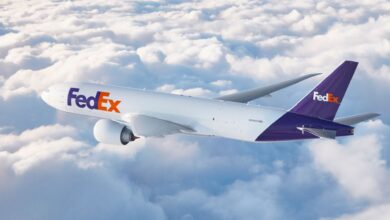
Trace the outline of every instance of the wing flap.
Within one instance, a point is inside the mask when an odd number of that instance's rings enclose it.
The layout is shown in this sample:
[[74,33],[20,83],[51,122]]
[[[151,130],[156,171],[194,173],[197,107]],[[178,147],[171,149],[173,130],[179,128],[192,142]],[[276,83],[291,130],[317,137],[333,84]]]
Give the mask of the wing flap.
[[137,136],[152,137],[161,137],[172,134],[186,132],[194,132],[194,129],[187,126],[172,122],[167,120],[161,119],[155,117],[139,114],[134,115],[129,115],[125,116],[124,120],[128,123],[133,131]]
[[309,74],[296,78],[270,85],[252,89],[232,94],[219,97],[215,98],[219,100],[220,100],[236,102],[245,103],[261,97],[268,96],[273,92],[274,92],[292,85],[312,77],[321,74],[319,73],[312,73],[314,74]]
[[349,125],[353,125],[361,122],[366,121],[373,118],[377,117],[381,114],[373,113],[364,113],[366,114],[362,114],[350,116],[334,119],[336,120],[333,121],[341,124]]

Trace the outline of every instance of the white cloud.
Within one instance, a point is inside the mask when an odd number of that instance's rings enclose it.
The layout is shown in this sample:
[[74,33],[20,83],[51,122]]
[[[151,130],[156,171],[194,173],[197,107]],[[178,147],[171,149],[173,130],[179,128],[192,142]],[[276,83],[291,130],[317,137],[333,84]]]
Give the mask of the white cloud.
[[68,152],[85,146],[85,144],[76,141],[69,138],[63,138],[53,141],[42,141],[34,142],[25,146],[21,149],[16,152],[11,154],[9,159],[13,160],[13,169],[16,174],[21,174],[32,168],[32,167],[36,165],[54,158],[59,159],[64,159],[61,155],[66,152]]
[[290,23],[296,22],[298,20],[302,17],[302,15],[298,10],[294,9],[289,12],[291,13],[286,14],[284,17],[285,20]]
[[209,90],[198,87],[194,88],[186,89],[176,89],[172,91],[172,94],[183,95],[189,96],[202,97],[208,97],[211,93],[211,91]]
[[373,219],[380,220],[386,220],[390,218],[390,204],[382,204],[384,205],[379,205],[371,207],[367,209],[357,213],[346,215],[336,218],[334,219],[339,220],[369,220]]
[[210,83],[210,84],[214,86],[221,87],[225,87],[230,86],[232,85],[232,81],[228,80],[217,80]]
[[341,186],[350,194],[352,198],[359,200],[367,201],[372,203],[385,202],[389,202],[389,196],[388,185],[390,181],[390,171],[387,166],[387,159],[384,155],[384,151],[388,140],[387,134],[390,128],[380,120],[375,120],[362,123],[357,128],[357,132],[356,137],[341,142],[331,141],[314,141],[309,144],[309,148],[314,158],[314,162],[317,168],[332,175]]
[[310,145],[310,149],[313,154],[315,163],[320,169],[330,173],[330,174],[336,178],[337,182],[349,192],[351,196],[359,199],[378,200],[383,200],[388,196],[386,189],[390,179],[389,171],[386,168],[386,163],[380,156],[380,151],[382,147],[377,137],[373,135],[358,137],[345,144],[340,144],[334,141],[323,141],[314,142]]
[[223,90],[219,92],[220,97],[221,96],[233,94],[233,93],[237,93],[239,91],[235,89],[230,89],[228,90]]
[[31,130],[27,130],[19,134],[0,134],[0,149],[2,150],[19,149],[20,146],[33,142],[34,140],[41,139],[49,140],[58,139],[64,136],[73,135],[77,132],[75,128],[69,126],[65,126],[57,124],[55,125],[47,126],[43,126]]
[[169,84],[165,84],[155,89],[160,92],[170,93],[178,95],[192,96],[197,97],[209,97],[213,94],[212,93],[210,90],[198,87],[194,88],[184,89],[179,89],[174,86],[174,85]]
[[[105,146],[101,144],[94,148],[82,141],[78,140],[76,130],[71,126],[51,125],[25,131],[18,135],[14,134],[2,134],[1,138],[2,142],[0,153],[0,175],[1,213],[2,218],[24,218],[33,215],[41,219],[48,219],[57,214],[71,218],[77,217],[86,218],[104,218],[117,215],[119,219],[135,218],[150,219],[165,219],[165,214],[159,206],[149,202],[140,189],[136,186],[115,175],[115,169],[105,162],[103,158],[114,158],[122,163],[132,158],[126,151],[134,151],[134,149],[118,151],[106,148],[119,146]],[[61,208],[67,200],[72,201],[66,205],[67,209]],[[15,212],[13,207],[20,207],[19,211]],[[31,207],[32,200],[38,206]],[[80,210],[70,213],[69,209]],[[142,146],[142,141],[137,145]],[[168,156],[172,156],[171,150]],[[184,155],[179,151],[178,155]],[[175,144],[175,141],[168,144]]]
[[[24,219],[28,216],[36,216],[40,219],[51,219],[55,216],[84,219],[260,219],[317,219],[329,217],[344,219],[380,218],[387,215],[389,169],[386,164],[390,156],[388,149],[388,115],[382,114],[383,122],[377,120],[359,125],[355,137],[337,142],[327,141],[311,142],[309,148],[312,158],[301,143],[290,143],[253,146],[249,144],[221,139],[180,137],[140,140],[125,147],[95,144],[89,131],[91,121],[84,122],[73,116],[65,117],[63,113],[42,114],[44,103],[30,94],[38,94],[52,84],[67,81],[83,81],[109,83],[184,95],[210,97],[229,94],[257,84],[278,81],[299,74],[323,71],[323,77],[345,59],[352,59],[360,62],[355,80],[341,110],[343,114],[377,110],[382,113],[390,111],[390,105],[383,101],[383,95],[388,94],[390,42],[389,15],[390,3],[386,1],[250,1],[246,0],[232,1],[103,1],[51,2],[36,0],[32,2],[10,2],[0,7],[0,90],[2,113],[0,120],[0,130],[0,217],[6,219]],[[306,83],[287,91],[289,96],[275,94],[272,99],[272,105],[285,105],[308,91]],[[66,126],[57,123],[74,124],[78,125]],[[29,110],[28,114],[15,112]],[[70,209],[62,209],[65,203]]]
[[167,57],[166,56],[158,47],[144,47],[137,49],[137,53],[140,57],[143,62],[150,63],[160,63],[165,61],[163,60]]
[[140,56],[141,60],[147,63],[164,62],[168,64],[178,65],[188,65],[201,68],[210,68],[223,62],[223,47],[221,43],[215,38],[191,40],[189,39],[185,39],[181,36],[177,36],[176,34],[170,34],[170,42],[148,44],[147,46],[139,48],[137,52]]
[[44,126],[31,130],[24,131],[20,134],[0,134],[0,157],[12,164],[13,169],[15,173],[20,174],[26,171],[35,165],[54,158],[62,158],[58,155],[61,155],[72,150],[79,149],[85,147],[85,144],[77,141],[71,138],[65,137],[71,135],[75,135],[76,131],[74,128],[68,126],[56,125]]
[[[204,1],[169,5],[164,5],[171,10],[160,11],[161,3],[148,3],[144,2],[129,4],[118,2],[99,4],[81,1],[61,5],[44,3],[31,5],[27,14],[19,13],[21,6],[12,6],[2,12],[5,26],[10,26],[16,31],[6,33],[0,37],[1,68],[7,73],[2,90],[3,98],[35,92],[40,92],[45,86],[62,81],[101,81],[119,82],[132,76],[131,72],[143,72],[142,65],[182,65],[197,69],[220,71],[230,70],[234,74],[244,75],[254,79],[274,79],[280,76],[301,73],[326,67],[332,67],[343,60],[351,57],[360,60],[382,59],[388,56],[387,25],[388,16],[380,13],[388,7],[388,2],[379,1],[370,6],[370,10],[355,3],[321,2],[315,4],[307,2],[303,4],[280,2],[246,4],[245,0],[239,4],[235,2],[220,2],[214,5]],[[368,61],[364,68],[369,68],[371,75],[376,76],[375,72],[385,72],[389,65],[373,66]],[[252,42],[256,48],[242,50],[242,43]],[[115,77],[107,76],[107,71],[122,72]],[[39,19],[46,16],[50,18],[45,22],[39,22]],[[237,45],[229,44],[229,40],[237,41]],[[385,79],[388,74],[378,74]],[[151,13],[141,13],[147,9]],[[16,72],[15,76],[7,77]],[[341,18],[336,21],[335,16]]]
[[[177,205],[181,208],[174,213],[173,218],[185,218],[196,219],[204,217],[208,219],[282,219],[283,214],[281,209],[278,205],[277,200],[274,196],[277,189],[280,184],[280,179],[276,176],[264,176],[266,177],[244,182],[242,181],[237,181],[227,188],[225,192],[219,195],[209,195],[201,190],[191,189],[181,192],[173,196],[162,196],[160,199],[161,204],[166,210],[177,209],[173,206]],[[191,207],[196,207],[196,212],[188,212]]]
[[241,58],[235,57],[228,54],[226,58],[231,67],[231,71],[237,74],[243,74],[255,79],[267,79],[271,78],[275,79],[279,75],[283,74],[284,72],[281,66],[275,62],[273,62],[267,58],[257,59],[252,58],[248,56]]
[[159,86],[156,90],[156,91],[161,92],[170,93],[174,90],[175,90],[176,87],[174,85],[170,84],[165,84],[161,86]]

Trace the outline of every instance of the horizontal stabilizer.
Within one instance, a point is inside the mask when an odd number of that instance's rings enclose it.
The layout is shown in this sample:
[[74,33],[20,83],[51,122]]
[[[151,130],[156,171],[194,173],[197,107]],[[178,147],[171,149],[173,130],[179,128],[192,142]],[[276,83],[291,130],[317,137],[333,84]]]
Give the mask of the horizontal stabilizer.
[[373,113],[364,113],[366,114],[362,114],[345,117],[335,119],[334,122],[335,122],[346,125],[353,125],[361,122],[366,121],[373,118],[377,117],[381,114]]
[[301,133],[307,132],[318,137],[322,138],[335,139],[336,135],[336,130],[318,129],[314,128],[298,127],[296,128],[301,131],[303,132]]
[[231,94],[215,98],[218,100],[230,101],[235,102],[246,103],[255,99],[266,96],[269,96],[271,93],[292,85],[312,77],[321,74],[319,73],[312,73],[314,74],[309,74],[296,78],[270,85],[244,91]]

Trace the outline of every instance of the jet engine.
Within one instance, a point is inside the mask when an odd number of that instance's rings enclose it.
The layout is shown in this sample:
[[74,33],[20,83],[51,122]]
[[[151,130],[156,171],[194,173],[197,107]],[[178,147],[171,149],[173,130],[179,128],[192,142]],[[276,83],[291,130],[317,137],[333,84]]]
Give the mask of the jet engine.
[[132,141],[136,140],[137,138],[134,134],[131,129],[130,129],[126,126],[114,121],[106,119],[99,119],[101,120],[97,121],[94,127],[94,135],[97,141],[108,144],[114,144],[121,145],[119,144],[125,145]]

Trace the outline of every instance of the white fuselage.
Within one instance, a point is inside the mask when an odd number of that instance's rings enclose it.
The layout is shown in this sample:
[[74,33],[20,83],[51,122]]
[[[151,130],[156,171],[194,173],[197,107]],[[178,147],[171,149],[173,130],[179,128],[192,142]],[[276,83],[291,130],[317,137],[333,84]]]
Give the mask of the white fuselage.
[[[280,109],[260,107],[239,103],[178,95],[161,93],[120,87],[103,85],[78,83],[66,83],[53,86],[47,91],[42,94],[43,99],[52,106],[60,110],[73,113],[114,120],[126,123],[128,118],[132,115],[141,114],[172,122],[190,127],[195,131],[190,134],[216,136],[247,141],[255,141],[258,136],[274,122],[286,112]],[[119,101],[116,106],[119,112],[113,111],[92,110],[87,107],[84,100],[80,98],[81,107],[76,105],[76,98],[72,99],[70,105],[68,105],[69,88],[77,88],[80,90],[73,94],[78,95],[83,94],[86,98],[95,96],[98,91],[108,92],[110,94],[104,98]],[[109,109],[110,102],[105,100],[101,107]]]

